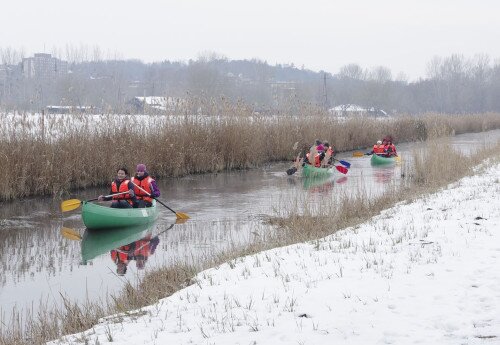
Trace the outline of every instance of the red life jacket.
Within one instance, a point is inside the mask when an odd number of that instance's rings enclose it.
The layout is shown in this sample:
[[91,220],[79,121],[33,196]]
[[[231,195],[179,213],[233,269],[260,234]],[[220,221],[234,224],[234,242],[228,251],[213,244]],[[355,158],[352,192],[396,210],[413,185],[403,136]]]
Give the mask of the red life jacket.
[[[314,158],[314,166],[316,167],[320,167],[321,165],[320,159],[320,155],[321,154],[317,153]],[[309,163],[309,161],[310,153],[306,153],[306,157]]]
[[387,148],[388,152],[392,155],[397,156],[397,154],[396,149],[394,144],[391,144],[387,146]]
[[[147,177],[141,180],[140,180],[135,177],[132,178],[132,182],[136,185],[141,187],[144,190],[151,195],[152,193],[151,187],[151,183],[154,179],[149,176],[147,176]],[[149,202],[153,202],[151,201],[154,200],[141,190],[138,187],[134,186],[134,191],[136,195],[137,199],[142,200]]]
[[382,144],[380,145],[375,144],[373,147],[373,152],[376,154],[383,154],[385,151],[385,149],[383,145]]
[[[129,190],[128,185],[130,181],[131,180],[125,179],[121,182],[118,189],[117,186],[116,181],[114,180],[111,185],[111,190],[112,194],[124,192],[128,192]],[[113,195],[112,198],[114,200],[121,200],[126,199],[128,203],[132,204],[131,197],[129,193],[118,195]]]

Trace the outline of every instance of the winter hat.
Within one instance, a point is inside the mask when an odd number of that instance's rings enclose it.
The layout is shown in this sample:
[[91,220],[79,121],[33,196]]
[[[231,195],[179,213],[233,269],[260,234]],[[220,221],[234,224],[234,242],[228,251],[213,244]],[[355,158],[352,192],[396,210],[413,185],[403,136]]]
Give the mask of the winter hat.
[[142,164],[138,164],[136,168],[136,171],[139,172],[145,172],[146,170],[146,165],[141,163]]

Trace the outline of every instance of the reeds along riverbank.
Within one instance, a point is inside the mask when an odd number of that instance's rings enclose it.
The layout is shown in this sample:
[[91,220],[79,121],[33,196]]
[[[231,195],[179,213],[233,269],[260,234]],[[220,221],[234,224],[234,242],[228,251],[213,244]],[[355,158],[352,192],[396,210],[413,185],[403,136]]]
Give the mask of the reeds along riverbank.
[[[287,204],[278,205],[275,209],[280,211],[266,221],[271,227],[266,232],[254,237],[254,241],[243,246],[235,246],[223,253],[194,262],[190,265],[175,263],[150,272],[136,285],[127,284],[120,296],[109,296],[107,303],[93,301],[77,304],[67,302],[61,307],[55,307],[41,301],[37,315],[14,313],[12,320],[3,320],[0,324],[0,345],[9,344],[40,344],[49,340],[88,329],[106,315],[122,312],[131,317],[149,312],[153,313],[155,309],[128,312],[154,303],[160,299],[170,295],[188,284],[196,283],[192,279],[198,272],[225,262],[233,263],[238,261],[240,257],[253,254],[268,249],[300,242],[318,240],[341,229],[361,223],[397,203],[423,197],[465,176],[476,173],[482,168],[500,162],[500,143],[482,148],[473,154],[468,156],[454,151],[445,138],[429,142],[425,150],[415,151],[402,170],[405,175],[401,180],[400,185],[391,185],[384,194],[374,198],[368,198],[362,187],[354,195],[334,194],[321,200],[321,204],[312,204],[299,194]],[[117,317],[115,322],[120,322],[121,317]],[[110,342],[113,334],[109,334]],[[82,344],[87,342],[82,338]]]
[[[245,105],[218,106],[219,116],[179,116],[175,117],[102,115],[40,115],[36,116],[3,114],[10,121],[0,121],[0,201],[35,195],[62,195],[76,189],[106,184],[112,179],[117,168],[125,166],[131,169],[139,162],[144,162],[155,177],[178,176],[194,173],[214,172],[229,169],[244,169],[272,161],[289,160],[307,147],[317,138],[330,141],[340,151],[356,149],[372,145],[375,140],[389,134],[398,142],[422,140],[467,132],[476,132],[500,128],[500,114],[454,115],[443,115],[431,114],[419,117],[397,117],[385,120],[366,118],[337,119],[313,107],[304,107],[300,116],[255,116]],[[297,141],[297,149],[292,149]]]

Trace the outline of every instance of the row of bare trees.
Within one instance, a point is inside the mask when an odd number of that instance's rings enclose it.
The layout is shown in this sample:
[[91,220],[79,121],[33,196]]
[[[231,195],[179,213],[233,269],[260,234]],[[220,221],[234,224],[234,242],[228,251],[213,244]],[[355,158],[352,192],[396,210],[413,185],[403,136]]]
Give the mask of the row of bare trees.
[[383,66],[367,69],[355,64],[344,65],[336,74],[317,72],[289,65],[272,65],[260,60],[231,60],[213,53],[207,53],[187,62],[176,62],[166,61],[146,64],[138,60],[124,60],[114,53],[104,53],[99,47],[67,46],[63,49],[52,49],[53,55],[70,63],[70,73],[52,80],[28,79],[23,77],[20,62],[26,53],[10,48],[0,49],[0,108],[7,110],[23,110],[38,111],[49,105],[92,106],[102,111],[113,112],[134,111],[129,101],[136,96],[166,96],[184,99],[192,97],[216,98],[220,97],[247,102],[258,110],[275,111],[294,102],[311,103],[328,107],[344,104],[355,104],[370,108],[383,109],[388,112],[419,113],[434,111],[446,113],[469,113],[500,110],[500,63],[482,54],[469,59],[459,54],[443,58],[437,56],[429,62],[426,76],[411,82],[403,73],[394,77],[390,69]]

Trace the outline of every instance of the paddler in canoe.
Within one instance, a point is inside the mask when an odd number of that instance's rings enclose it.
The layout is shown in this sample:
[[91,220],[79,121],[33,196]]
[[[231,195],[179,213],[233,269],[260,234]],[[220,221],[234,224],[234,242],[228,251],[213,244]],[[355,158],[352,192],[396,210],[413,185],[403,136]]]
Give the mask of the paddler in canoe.
[[133,205],[134,208],[138,208],[151,207],[152,205],[153,198],[158,198],[160,195],[160,191],[156,183],[155,179],[151,177],[147,171],[145,164],[138,164],[136,168],[136,175],[130,180],[134,187],[134,191],[136,199]]
[[327,141],[323,142],[316,140],[314,144],[304,158],[302,166],[306,164],[314,165],[316,167],[327,167],[331,166],[333,159],[335,153],[333,149]]
[[111,207],[114,208],[132,208],[136,198],[134,190],[134,186],[128,177],[128,170],[123,167],[117,170],[116,176],[111,185],[110,196],[99,195],[98,200],[101,201],[107,201],[112,200]]
[[390,136],[386,136],[382,141],[378,140],[376,144],[373,147],[372,151],[365,153],[365,155],[371,155],[375,154],[379,156],[386,157],[394,157],[398,156],[397,153],[395,145],[392,142],[392,137]]
[[126,168],[121,168],[117,170],[117,174],[115,179],[111,184],[111,192],[112,196],[106,196],[100,195],[98,198],[99,201],[106,201],[113,200],[111,206],[114,208],[140,208],[151,207],[153,199],[160,196],[160,191],[154,179],[147,173],[145,164],[137,164],[135,176],[131,179],[128,178],[128,172]]

